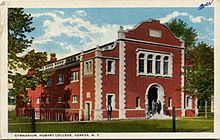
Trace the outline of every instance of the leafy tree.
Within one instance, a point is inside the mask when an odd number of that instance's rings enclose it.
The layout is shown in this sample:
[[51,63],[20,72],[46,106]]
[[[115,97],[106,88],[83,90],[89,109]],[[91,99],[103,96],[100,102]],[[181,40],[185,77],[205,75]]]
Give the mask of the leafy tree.
[[165,24],[171,29],[171,30],[174,34],[176,36],[183,39],[185,42],[186,53],[188,53],[193,47],[196,43],[197,39],[197,35],[198,37],[196,30],[191,27],[187,27],[187,24],[183,21],[180,19],[175,19],[172,21]]
[[186,89],[189,93],[190,94],[200,99],[205,101],[205,115],[207,118],[207,102],[211,100],[211,99],[214,94],[214,49],[210,46],[203,42],[197,44],[199,45],[195,47],[190,51],[190,63],[192,64],[190,68],[189,66],[189,71],[187,74],[187,82]]
[[[8,11],[8,65],[9,69],[8,73],[8,77],[10,85],[9,92],[10,96],[14,96],[17,95],[18,99],[23,103],[27,103],[29,100],[27,96],[27,89],[30,88],[34,89],[38,84],[44,80],[48,80],[48,74],[44,73],[44,72],[39,70],[38,68],[45,64],[46,64],[47,58],[47,54],[44,52],[36,52],[33,50],[27,53],[27,49],[31,46],[33,39],[33,38],[26,36],[29,34],[28,33],[32,32],[35,28],[31,26],[32,22],[32,18],[30,14],[25,13],[23,8],[10,8]],[[18,70],[23,71],[29,71],[28,74],[24,75],[18,72]]]

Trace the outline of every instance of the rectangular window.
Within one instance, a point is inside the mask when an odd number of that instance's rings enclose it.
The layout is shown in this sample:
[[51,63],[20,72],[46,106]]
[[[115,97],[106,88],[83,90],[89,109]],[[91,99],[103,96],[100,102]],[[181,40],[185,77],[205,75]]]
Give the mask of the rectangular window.
[[113,109],[115,109],[115,95],[113,94],[107,94],[106,97],[106,107],[110,105],[112,108]]
[[78,71],[75,71],[71,73],[71,81],[78,81],[79,79],[78,75],[79,77]]
[[84,74],[87,75],[88,75],[92,74],[93,70],[93,61],[91,60],[87,60],[89,61],[85,61],[84,64]]
[[186,96],[186,108],[191,109],[192,107],[192,96]]
[[149,34],[152,38],[153,37],[161,38],[162,36],[162,34],[160,30],[151,29],[149,30]]
[[140,97],[136,97],[136,108],[140,108]]
[[170,96],[168,99],[168,107],[172,107],[172,98]]
[[49,104],[49,97],[46,97],[46,104]]
[[111,60],[107,59],[106,62],[107,66],[106,67],[106,73],[109,74],[115,74],[115,60]]
[[40,99],[39,96],[36,100],[36,104],[40,104]]
[[78,102],[78,98],[77,95],[73,95],[72,99],[72,103],[77,103]]
[[59,97],[58,99],[58,103],[62,103],[62,97]]
[[64,82],[64,78],[63,74],[61,74],[57,76],[57,84],[63,84]]
[[46,87],[51,85],[51,79],[48,79],[46,82],[46,86],[45,84]]

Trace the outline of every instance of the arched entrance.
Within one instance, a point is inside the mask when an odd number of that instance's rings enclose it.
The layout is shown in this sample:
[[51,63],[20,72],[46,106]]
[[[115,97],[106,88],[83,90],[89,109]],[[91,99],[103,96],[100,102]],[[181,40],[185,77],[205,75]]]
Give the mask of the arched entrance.
[[163,106],[164,108],[164,90],[162,86],[160,84],[156,83],[153,83],[149,85],[146,91],[146,103],[145,101],[146,107],[146,118],[150,118],[148,117],[151,116],[155,114],[158,114],[156,110],[155,112],[156,105],[157,107],[156,103],[161,103],[161,107],[160,114],[163,115],[164,115]]

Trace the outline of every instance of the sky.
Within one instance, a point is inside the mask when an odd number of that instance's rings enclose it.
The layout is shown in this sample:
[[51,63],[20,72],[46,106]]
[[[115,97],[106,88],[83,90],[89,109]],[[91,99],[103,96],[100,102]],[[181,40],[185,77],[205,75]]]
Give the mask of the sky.
[[206,7],[199,11],[197,7],[193,8],[179,8],[55,8],[57,9],[49,8],[44,9],[40,8],[31,8],[25,9],[25,12],[31,14],[33,18],[33,22],[32,26],[36,29],[27,35],[34,37],[33,44],[27,51],[34,49],[37,51],[44,51],[48,53],[56,53],[58,58],[59,59],[91,48],[111,42],[117,39],[117,32],[122,25],[126,29],[132,29],[136,25],[142,21],[153,19],[160,20],[161,23],[171,22],[174,19],[180,19],[187,23],[188,27],[192,27],[196,30],[198,35],[198,39],[197,43],[203,41],[210,45],[214,45],[214,8],[210,7]]

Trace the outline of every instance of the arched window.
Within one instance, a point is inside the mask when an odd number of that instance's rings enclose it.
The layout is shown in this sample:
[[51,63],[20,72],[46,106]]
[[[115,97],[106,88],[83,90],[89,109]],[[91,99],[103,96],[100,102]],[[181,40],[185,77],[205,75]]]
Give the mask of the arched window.
[[147,60],[147,73],[152,73],[152,69],[153,59],[153,55],[148,55]]
[[165,56],[163,61],[164,65],[163,70],[164,70],[163,74],[166,75],[168,75],[168,68],[169,62],[168,58],[169,60],[168,56]]
[[156,74],[160,74],[160,70],[161,68],[160,69],[161,59],[160,61],[161,57],[162,56],[156,56]]
[[144,73],[144,54],[142,53],[140,54],[139,55],[139,73]]

